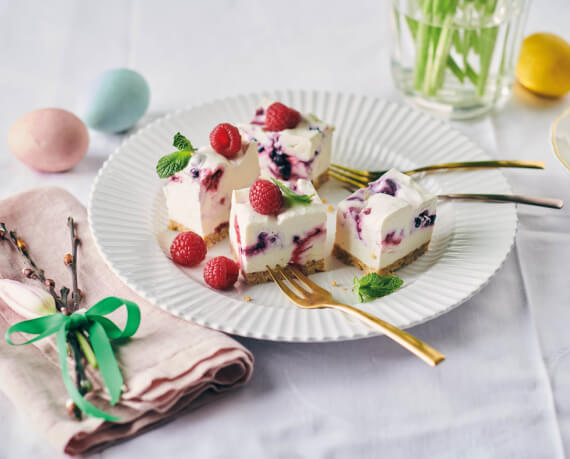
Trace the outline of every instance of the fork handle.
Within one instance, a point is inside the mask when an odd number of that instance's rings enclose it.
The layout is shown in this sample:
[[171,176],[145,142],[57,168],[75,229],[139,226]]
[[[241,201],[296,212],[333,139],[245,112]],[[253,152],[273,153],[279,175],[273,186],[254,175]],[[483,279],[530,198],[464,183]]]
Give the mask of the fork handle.
[[432,366],[436,366],[444,360],[445,356],[432,347],[405,331],[401,330],[377,317],[359,309],[345,304],[336,303],[327,303],[327,306],[343,311],[356,317],[374,328],[378,329],[402,346],[423,360],[428,364]]
[[467,200],[489,202],[504,203],[506,202],[524,204],[557,209],[561,209],[564,203],[563,200],[545,197],[535,197],[516,195],[486,194],[455,194],[438,195],[439,199],[450,199]]
[[410,175],[416,173],[444,169],[461,169],[498,168],[502,167],[511,168],[521,168],[544,169],[545,165],[543,161],[506,160],[489,160],[485,161],[453,162],[422,167],[411,170],[405,172],[405,174]]

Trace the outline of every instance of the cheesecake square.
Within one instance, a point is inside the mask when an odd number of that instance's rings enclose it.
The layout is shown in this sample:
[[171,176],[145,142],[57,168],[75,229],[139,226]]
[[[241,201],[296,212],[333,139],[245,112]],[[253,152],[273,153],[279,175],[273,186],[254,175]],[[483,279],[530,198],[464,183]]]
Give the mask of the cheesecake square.
[[211,146],[202,147],[194,151],[188,165],[182,170],[171,176],[163,189],[166,200],[169,222],[169,228],[178,231],[193,231],[203,237],[208,247],[228,236],[231,200],[233,190],[249,186],[255,181],[259,174],[259,168],[257,154],[257,143],[248,141],[242,139],[242,147],[235,158],[229,159],[213,150]]
[[328,170],[331,159],[332,140],[334,127],[319,120],[314,114],[302,114],[299,122],[296,127],[279,131],[273,131],[265,129],[265,121],[267,109],[274,102],[270,100],[263,100],[257,109],[251,123],[237,125],[240,130],[250,141],[258,142],[259,164],[262,178],[274,178],[281,181],[295,181],[299,179],[309,180],[317,188],[328,179]]
[[369,184],[367,188],[358,190],[338,204],[335,241],[333,254],[342,261],[355,266],[367,272],[375,272],[381,275],[386,275],[414,261],[428,249],[436,219],[436,196],[423,188],[408,176],[392,168],[376,181]]
[[234,256],[240,267],[241,274],[248,284],[256,284],[272,280],[265,266],[274,267],[278,265],[296,264],[306,275],[325,270],[326,209],[309,180],[298,180],[297,182],[285,184],[294,192],[311,196],[311,202],[305,205],[299,204],[287,204],[275,215],[263,215],[256,212],[249,203],[249,188],[233,191],[230,219],[230,243]]

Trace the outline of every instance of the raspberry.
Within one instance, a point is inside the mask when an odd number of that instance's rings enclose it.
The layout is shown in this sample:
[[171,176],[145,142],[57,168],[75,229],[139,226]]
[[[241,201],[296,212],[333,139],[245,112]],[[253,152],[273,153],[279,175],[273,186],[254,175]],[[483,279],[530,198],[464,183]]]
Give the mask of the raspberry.
[[226,289],[232,286],[238,280],[239,269],[238,265],[232,260],[223,256],[218,256],[208,261],[204,267],[203,276],[206,283],[213,288],[218,289]]
[[252,207],[257,213],[264,215],[274,214],[279,211],[283,204],[283,197],[281,191],[278,186],[270,181],[262,179],[258,179],[251,187],[249,191],[249,200]]
[[238,129],[234,126],[228,123],[223,123],[216,126],[210,133],[210,144],[215,151],[229,159],[234,158],[241,148],[242,142],[241,135]]
[[207,250],[205,242],[202,237],[191,231],[179,233],[174,239],[170,247],[170,253],[174,262],[181,265],[188,266],[193,266],[201,262],[205,258]]
[[282,131],[280,130],[295,128],[301,119],[301,116],[299,112],[282,104],[283,103],[276,102],[269,106],[267,110],[265,122],[265,129],[271,131]]

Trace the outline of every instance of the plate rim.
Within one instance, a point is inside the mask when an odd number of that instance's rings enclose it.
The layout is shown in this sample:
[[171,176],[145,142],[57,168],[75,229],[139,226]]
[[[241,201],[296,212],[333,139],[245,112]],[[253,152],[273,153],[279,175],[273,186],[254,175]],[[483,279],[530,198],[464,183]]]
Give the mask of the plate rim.
[[560,152],[557,140],[557,131],[559,122],[563,119],[570,116],[570,106],[569,106],[559,115],[558,115],[551,125],[549,142],[552,149],[555,155],[561,164],[568,170],[570,170],[570,163]]
[[[223,325],[217,324],[170,309],[151,294],[130,280],[117,269],[106,254],[92,218],[92,212],[96,191],[102,177],[111,164],[127,144],[153,127],[183,113],[200,109],[207,106],[241,98],[264,97],[271,94],[300,92],[311,93],[320,93],[328,97],[335,96],[353,97],[367,99],[375,103],[382,102],[397,109],[404,109],[411,113],[418,113],[452,132],[462,140],[467,140],[473,147],[477,148],[479,154],[489,159],[493,159],[479,144],[444,120],[426,111],[417,109],[409,104],[376,96],[338,90],[298,89],[282,89],[266,90],[237,93],[232,95],[191,104],[171,111],[128,134],[111,153],[99,169],[91,185],[88,200],[88,224],[98,252],[112,272],[136,293],[157,307],[172,315],[199,325],[230,334],[246,338],[279,342],[294,343],[321,343],[350,341],[375,337],[385,335],[372,329],[367,333],[362,334],[356,333],[350,336],[340,336],[302,339],[298,337],[269,336],[263,333],[247,332]],[[511,253],[515,244],[519,226],[519,219],[516,204],[502,204],[502,206],[513,208],[514,223],[509,246],[501,260],[487,278],[468,294],[447,307],[430,315],[408,323],[399,328],[406,329],[431,321],[467,302],[488,285],[491,280],[503,266]],[[512,193],[512,188],[507,178],[500,169],[497,169],[510,193]]]

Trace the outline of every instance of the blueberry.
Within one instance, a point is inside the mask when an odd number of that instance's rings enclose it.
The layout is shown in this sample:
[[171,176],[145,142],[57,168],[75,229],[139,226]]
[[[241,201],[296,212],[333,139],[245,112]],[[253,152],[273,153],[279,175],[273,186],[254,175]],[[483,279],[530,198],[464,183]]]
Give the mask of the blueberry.
[[260,153],[264,151],[265,149],[265,147],[263,146],[259,146],[258,148],[258,152]]
[[284,155],[280,154],[276,155],[274,155],[274,158],[273,158],[276,165],[281,166],[285,166],[289,164],[289,163],[285,157]]
[[280,153],[278,149],[274,148],[273,148],[271,154],[270,152],[270,157],[273,162],[277,165],[283,165],[288,163],[288,161],[284,154]]
[[289,165],[285,165],[281,166],[278,166],[278,170],[279,174],[283,180],[287,181],[288,180],[291,178],[291,166]]
[[418,228],[421,226],[422,220],[420,217],[416,217],[414,221],[415,227]]
[[291,165],[288,158],[288,155],[280,152],[277,148],[273,148],[270,154],[270,158],[275,164],[277,166],[277,170],[282,179],[289,180],[291,176]]
[[385,182],[385,188],[380,192],[393,196],[395,196],[397,190],[397,186],[395,182],[394,181],[390,179],[386,179]]
[[393,196],[395,196],[398,188],[398,186],[392,179],[386,178],[388,179],[381,179],[369,185],[372,192],[377,193],[381,193]]
[[255,244],[249,246],[244,249],[244,253],[248,256],[256,255],[264,251],[267,246],[266,240],[267,236],[267,232],[262,232],[258,234],[257,241]]

